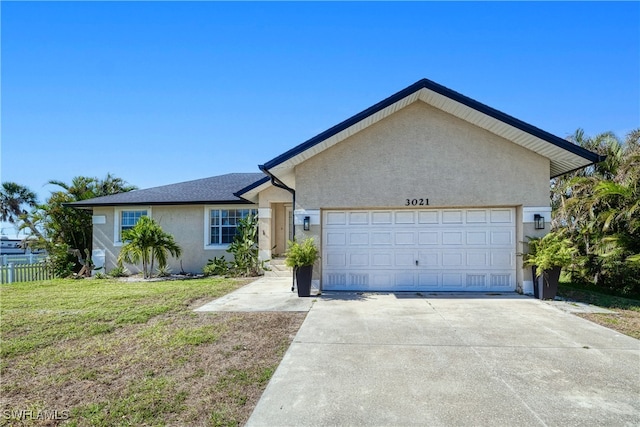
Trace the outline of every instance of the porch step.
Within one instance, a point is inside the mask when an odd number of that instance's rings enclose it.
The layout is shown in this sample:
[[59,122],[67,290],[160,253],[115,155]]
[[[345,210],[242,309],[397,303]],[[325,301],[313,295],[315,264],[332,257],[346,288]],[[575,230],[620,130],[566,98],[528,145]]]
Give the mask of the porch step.
[[292,277],[293,272],[292,268],[286,266],[285,262],[285,258],[278,257],[270,260],[269,265],[270,270],[265,271],[264,277]]

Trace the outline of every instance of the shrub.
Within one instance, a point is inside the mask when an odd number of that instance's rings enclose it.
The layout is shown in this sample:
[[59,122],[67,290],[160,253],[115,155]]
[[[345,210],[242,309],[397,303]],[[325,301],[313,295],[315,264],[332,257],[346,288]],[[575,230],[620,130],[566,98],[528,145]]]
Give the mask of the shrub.
[[115,278],[122,277],[127,277],[130,273],[127,268],[123,266],[122,262],[118,262],[118,265],[109,272],[110,276]]
[[223,256],[219,257],[214,257],[213,259],[209,259],[208,262],[203,269],[203,273],[205,276],[226,275],[229,273],[229,264]]
[[571,240],[564,238],[558,233],[552,232],[541,238],[528,238],[529,253],[524,254],[524,266],[537,266],[536,274],[540,275],[546,270],[550,270],[556,267],[567,267],[571,264],[577,251],[573,246]]
[[285,264],[290,267],[299,267],[313,265],[319,257],[318,251],[313,238],[308,238],[301,243],[297,241],[289,241],[289,248],[286,254]]

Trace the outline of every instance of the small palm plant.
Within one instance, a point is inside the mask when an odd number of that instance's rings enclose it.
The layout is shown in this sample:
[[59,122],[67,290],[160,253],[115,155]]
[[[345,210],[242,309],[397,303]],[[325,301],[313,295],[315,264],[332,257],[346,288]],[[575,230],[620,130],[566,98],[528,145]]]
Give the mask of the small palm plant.
[[126,230],[123,234],[123,239],[126,243],[122,247],[118,258],[118,262],[124,262],[132,264],[142,263],[143,277],[146,279],[150,278],[156,259],[160,269],[166,268],[168,255],[178,257],[182,254],[182,249],[175,241],[173,236],[163,231],[159,224],[154,220],[147,216],[142,216],[133,228]]

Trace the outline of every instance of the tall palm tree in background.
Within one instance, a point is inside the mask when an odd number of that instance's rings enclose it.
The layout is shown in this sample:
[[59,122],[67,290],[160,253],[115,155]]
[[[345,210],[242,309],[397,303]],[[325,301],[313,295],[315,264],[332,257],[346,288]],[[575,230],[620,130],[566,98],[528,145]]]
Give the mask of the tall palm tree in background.
[[0,221],[18,225],[22,222],[24,226],[19,228],[27,228],[37,237],[41,238],[43,236],[29,217],[29,209],[34,209],[38,206],[37,201],[37,197],[35,193],[25,186],[20,185],[14,182],[5,182],[1,184],[0,193],[1,208],[0,213]]
[[33,208],[37,206],[37,198],[35,193],[26,187],[13,182],[3,182],[0,191],[1,206],[0,217],[0,221],[16,224],[21,215],[28,213],[25,207]]
[[591,138],[585,136],[583,130],[578,130],[570,140],[585,148],[607,157],[604,161],[570,174],[554,179],[551,186],[551,200],[553,212],[552,230],[570,238],[580,254],[576,261],[576,268],[572,279],[592,283],[607,289],[629,294],[640,294],[640,130],[631,131],[623,141],[609,131]]
[[56,272],[61,275],[66,275],[72,270],[79,271],[84,260],[75,258],[72,254],[80,254],[80,258],[87,253],[91,253],[92,239],[92,216],[91,211],[66,207],[65,204],[77,201],[135,190],[138,187],[125,183],[127,182],[108,173],[104,179],[81,176],[74,177],[69,184],[58,180],[52,180],[47,182],[60,188],[52,192],[50,196],[44,204],[39,205],[35,193],[24,186],[11,182],[3,182],[0,190],[1,208],[0,219],[16,225],[19,230],[28,230],[37,239],[30,243],[37,247],[45,248],[49,254]]
[[[127,182],[108,173],[104,179],[99,179],[95,177],[75,176],[69,184],[58,180],[51,180],[47,183],[62,188],[53,192],[36,215],[47,234],[49,240],[47,249],[50,253],[54,251],[58,254],[59,261],[56,262],[62,267],[74,263],[73,270],[79,271],[84,262],[81,256],[92,251],[92,211],[68,207],[64,204],[119,193],[126,192],[137,189],[137,187],[126,183]],[[77,259],[69,253],[77,254]]]

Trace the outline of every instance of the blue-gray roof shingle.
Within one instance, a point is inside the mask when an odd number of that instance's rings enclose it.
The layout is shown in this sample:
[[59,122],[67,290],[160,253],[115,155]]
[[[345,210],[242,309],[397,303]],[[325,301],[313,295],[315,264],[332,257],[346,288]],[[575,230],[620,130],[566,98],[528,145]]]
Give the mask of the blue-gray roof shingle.
[[190,181],[150,188],[74,202],[66,205],[78,208],[100,206],[140,205],[214,204],[231,203],[250,203],[234,194],[240,190],[260,181],[269,179],[262,173],[233,173]]

